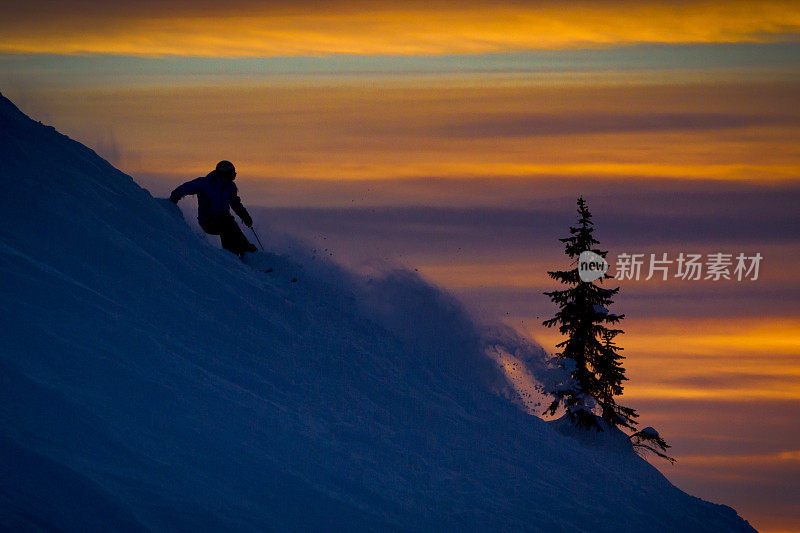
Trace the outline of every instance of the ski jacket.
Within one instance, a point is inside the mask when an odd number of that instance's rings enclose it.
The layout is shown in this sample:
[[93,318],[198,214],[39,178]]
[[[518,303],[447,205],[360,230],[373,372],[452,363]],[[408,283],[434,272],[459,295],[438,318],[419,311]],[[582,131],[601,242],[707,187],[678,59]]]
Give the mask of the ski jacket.
[[230,208],[244,220],[251,220],[251,217],[243,205],[238,195],[238,189],[233,182],[219,177],[215,170],[204,177],[200,177],[185,183],[175,189],[170,195],[170,199],[175,202],[187,195],[197,195],[198,207],[198,220],[202,222],[207,221],[216,215],[230,215]]

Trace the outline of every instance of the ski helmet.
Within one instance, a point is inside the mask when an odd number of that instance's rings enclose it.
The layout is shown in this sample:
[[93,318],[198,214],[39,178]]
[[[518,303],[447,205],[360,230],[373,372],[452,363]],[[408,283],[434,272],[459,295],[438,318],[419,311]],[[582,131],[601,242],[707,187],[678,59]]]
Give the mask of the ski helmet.
[[235,175],[235,168],[232,162],[225,160],[221,160],[216,166],[216,171],[222,174]]

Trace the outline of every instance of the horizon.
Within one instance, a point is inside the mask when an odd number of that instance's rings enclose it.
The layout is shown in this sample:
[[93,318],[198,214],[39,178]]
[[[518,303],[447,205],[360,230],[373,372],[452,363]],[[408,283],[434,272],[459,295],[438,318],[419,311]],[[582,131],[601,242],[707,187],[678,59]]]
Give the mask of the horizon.
[[[553,353],[557,335],[540,324],[556,311],[542,292],[556,287],[545,271],[567,266],[560,242],[575,219],[575,198],[583,193],[593,214],[601,249],[617,254],[743,253],[763,256],[758,280],[623,280],[613,311],[626,314],[620,338],[629,378],[621,401],[639,410],[641,426],[655,425],[671,445],[677,465],[651,461],[679,488],[702,498],[729,505],[763,532],[800,531],[796,502],[800,497],[800,432],[794,424],[800,414],[800,290],[791,268],[800,258],[800,10],[792,2],[682,4],[674,13],[667,2],[577,4],[561,10],[507,1],[485,18],[479,4],[403,2],[392,10],[377,9],[374,3],[343,2],[341,15],[315,4],[237,3],[234,16],[181,2],[159,2],[126,19],[124,7],[66,2],[47,17],[39,17],[36,1],[14,6],[15,13],[0,24],[0,90],[25,113],[90,147],[160,198],[182,182],[207,173],[220,158],[236,163],[240,193],[258,225],[297,236],[353,271],[368,272],[377,265],[402,265],[457,296],[479,320],[509,324]],[[190,221],[194,216],[193,200],[180,204]],[[231,31],[210,39],[224,22]]]

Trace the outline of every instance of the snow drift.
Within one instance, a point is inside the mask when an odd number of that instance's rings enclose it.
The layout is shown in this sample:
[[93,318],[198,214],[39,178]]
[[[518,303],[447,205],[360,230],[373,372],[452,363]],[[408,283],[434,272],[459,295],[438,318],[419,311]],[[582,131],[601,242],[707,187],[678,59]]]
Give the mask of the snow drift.
[[523,358],[535,359],[536,347],[506,331],[487,334],[475,325],[452,298],[405,271],[375,281],[362,279],[325,262],[314,266],[272,252],[256,255],[248,266],[197,237],[179,215],[87,148],[26,117],[0,95],[0,201],[5,219],[0,234],[0,522],[3,529],[130,530],[368,530],[663,531],[753,531],[732,509],[684,494],[626,445],[594,446],[571,439],[509,400],[503,376],[483,353],[488,343],[499,344]]

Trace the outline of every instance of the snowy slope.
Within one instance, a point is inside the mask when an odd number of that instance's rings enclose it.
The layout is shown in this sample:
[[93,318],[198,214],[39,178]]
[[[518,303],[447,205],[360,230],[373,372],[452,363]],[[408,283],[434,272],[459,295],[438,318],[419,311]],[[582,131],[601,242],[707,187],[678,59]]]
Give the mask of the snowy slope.
[[407,272],[396,272],[380,280],[362,280],[332,265],[262,253],[245,265],[196,236],[178,214],[83,146],[29,119],[0,95],[0,210],[4,215],[0,237],[0,527],[17,529],[120,530],[339,530],[686,531],[753,531],[732,509],[685,495],[611,434],[612,446],[582,445],[504,398],[505,381],[494,362],[483,355],[488,343],[501,344],[521,358],[534,359],[536,349],[508,332],[487,332],[475,326],[454,300]]

